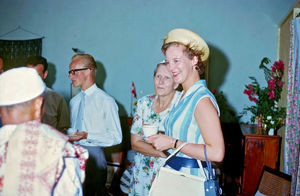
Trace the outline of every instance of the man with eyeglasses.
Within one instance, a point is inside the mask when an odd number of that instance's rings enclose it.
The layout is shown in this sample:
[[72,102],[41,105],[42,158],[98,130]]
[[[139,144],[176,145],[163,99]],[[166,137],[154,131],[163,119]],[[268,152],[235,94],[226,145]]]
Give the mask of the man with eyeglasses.
[[90,54],[77,54],[72,57],[72,60],[69,66],[69,78],[71,79],[73,87],[80,87],[81,92],[71,99],[70,103],[71,119],[71,129],[68,130],[69,140],[80,145],[88,150],[89,154],[89,157],[86,170],[86,179],[83,187],[84,195],[106,195],[105,187],[107,171],[106,161],[102,147],[106,147],[120,144],[122,140],[122,134],[118,112],[118,107],[114,99],[95,85],[95,78],[97,69],[95,60]]
[[[66,133],[67,129],[70,128],[70,119],[69,110],[65,100],[62,96],[50,88],[47,87],[45,91],[44,98],[44,113],[42,118],[42,122],[51,126],[64,133]],[[26,59],[26,66],[30,68],[34,68],[38,73],[43,81],[45,81],[48,75],[48,64],[47,59],[41,56],[32,56]]]

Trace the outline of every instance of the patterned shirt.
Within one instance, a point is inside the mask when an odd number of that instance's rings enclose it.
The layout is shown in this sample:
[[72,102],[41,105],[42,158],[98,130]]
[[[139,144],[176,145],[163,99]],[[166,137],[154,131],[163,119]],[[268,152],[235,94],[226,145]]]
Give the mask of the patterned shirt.
[[77,145],[73,145],[67,141],[67,137],[51,127],[38,121],[30,121],[25,123],[17,125],[5,125],[0,130],[0,195],[71,195],[82,195],[82,190],[81,183],[83,183],[85,176],[85,166],[88,155],[87,151],[83,148]]
[[[129,192],[129,196],[139,196],[148,195],[151,187],[151,184],[157,173],[158,169],[160,165],[163,160],[162,158],[158,157],[147,156],[140,153],[136,153],[133,164],[133,177],[131,180]],[[157,125],[159,130],[160,131],[164,132],[164,128],[163,124],[165,120],[169,114],[173,106],[179,98],[180,92],[176,92],[171,103],[168,108],[161,112],[157,113],[152,110],[152,104],[154,103],[155,97],[154,95],[145,96],[138,100],[137,107],[137,111],[135,115],[133,124],[131,130],[131,134],[137,134],[143,139],[145,139],[144,133],[142,128],[144,123],[145,124]]]

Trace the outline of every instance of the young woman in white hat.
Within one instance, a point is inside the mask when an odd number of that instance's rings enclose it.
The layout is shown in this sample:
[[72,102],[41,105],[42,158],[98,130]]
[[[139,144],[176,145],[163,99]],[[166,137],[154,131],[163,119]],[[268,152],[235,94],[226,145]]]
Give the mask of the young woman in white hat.
[[170,152],[184,143],[188,143],[180,151],[178,155],[168,163],[170,167],[193,175],[200,176],[204,175],[198,164],[197,160],[205,161],[204,148],[205,144],[208,161],[222,162],[225,152],[224,141],[219,119],[219,109],[215,98],[206,86],[206,81],[199,77],[204,71],[205,67],[205,63],[208,59],[209,55],[209,49],[206,43],[200,36],[189,30],[185,29],[174,29],[168,33],[163,43],[162,48],[168,68],[171,72],[176,82],[182,85],[183,89],[180,100],[173,108],[165,122],[165,135],[155,135],[148,138],[147,142],[151,143],[157,150],[169,150]]

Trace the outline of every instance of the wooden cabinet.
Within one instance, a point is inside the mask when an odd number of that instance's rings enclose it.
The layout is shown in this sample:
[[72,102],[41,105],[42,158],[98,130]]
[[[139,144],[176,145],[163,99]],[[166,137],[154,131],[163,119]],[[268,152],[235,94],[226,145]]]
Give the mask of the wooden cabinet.
[[242,195],[253,195],[256,191],[263,167],[265,165],[274,169],[278,169],[278,162],[280,142],[280,137],[278,136],[261,135],[253,134],[244,134],[245,138],[244,142],[244,164],[242,180]]

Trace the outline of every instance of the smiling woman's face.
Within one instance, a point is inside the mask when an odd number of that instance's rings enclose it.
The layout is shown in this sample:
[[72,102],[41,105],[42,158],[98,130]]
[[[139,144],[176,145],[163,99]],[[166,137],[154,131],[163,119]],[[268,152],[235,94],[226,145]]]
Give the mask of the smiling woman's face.
[[165,53],[166,59],[166,63],[168,68],[171,72],[172,76],[173,76],[176,83],[181,84],[182,84],[188,80],[190,75],[192,75],[193,69],[193,64],[194,66],[193,60],[190,59],[185,51],[186,47],[180,44],[178,45],[173,45],[169,46]]

